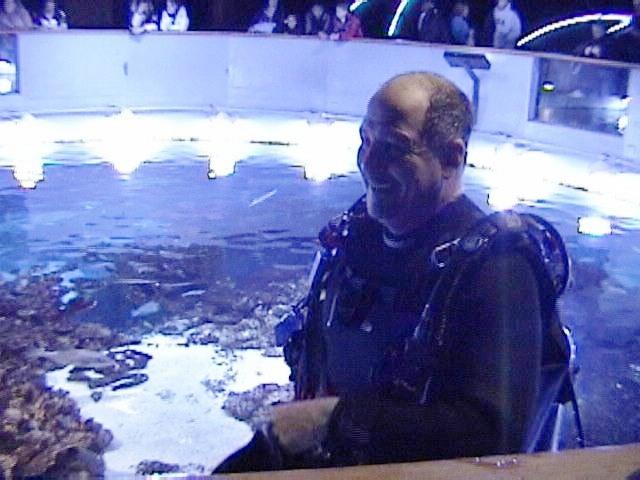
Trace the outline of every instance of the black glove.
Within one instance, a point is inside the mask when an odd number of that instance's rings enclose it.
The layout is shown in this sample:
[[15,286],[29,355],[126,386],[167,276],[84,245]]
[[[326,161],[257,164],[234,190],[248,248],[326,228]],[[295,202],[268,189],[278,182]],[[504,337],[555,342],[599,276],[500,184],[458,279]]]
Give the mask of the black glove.
[[250,442],[244,447],[227,457],[212,473],[215,474],[224,474],[248,472],[268,471],[283,470],[283,455],[276,439],[274,435],[270,434],[269,428],[265,429],[256,431]]

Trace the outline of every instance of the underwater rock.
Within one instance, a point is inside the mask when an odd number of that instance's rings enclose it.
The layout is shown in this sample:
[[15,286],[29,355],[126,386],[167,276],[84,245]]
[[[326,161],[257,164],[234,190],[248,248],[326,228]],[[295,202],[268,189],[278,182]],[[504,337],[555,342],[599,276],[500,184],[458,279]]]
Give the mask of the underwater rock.
[[247,423],[254,429],[262,428],[270,419],[271,407],[276,404],[293,400],[293,383],[283,386],[275,384],[263,384],[249,391],[239,393],[231,392],[223,405],[223,409],[231,416],[236,419]]
[[148,476],[153,475],[163,475],[175,473],[182,473],[194,475],[203,475],[206,469],[204,465],[194,464],[188,464],[184,465],[172,464],[154,460],[146,460],[139,463],[136,468],[136,475],[144,475]]
[[158,328],[159,332],[165,335],[181,335],[186,331],[210,322],[208,319],[203,319],[199,317],[193,318],[177,318],[166,321],[163,325]]
[[209,324],[205,324],[190,331],[188,335],[188,342],[198,345],[205,345],[217,343],[219,342],[220,338],[217,332],[220,329],[213,325]]
[[68,365],[73,365],[78,368],[91,369],[113,369],[117,367],[117,363],[105,355],[101,352],[85,349],[75,349],[71,349],[52,351],[46,351],[43,349],[37,349],[27,353],[27,356],[31,358],[43,359],[52,363],[55,367],[60,368],[64,367]]
[[181,470],[180,465],[164,463],[159,461],[153,461],[145,460],[138,464],[135,471],[136,475],[159,475],[171,473],[180,473]]
[[108,357],[117,362],[122,367],[131,370],[142,369],[146,367],[149,361],[153,358],[151,355],[132,349],[128,349],[120,351],[107,353]]
[[125,376],[117,381],[116,383],[111,386],[112,391],[115,391],[139,385],[145,382],[149,379],[148,375],[141,373],[134,373]]
[[215,396],[217,396],[225,392],[226,386],[228,385],[228,381],[226,379],[216,380],[206,379],[201,382],[204,387],[211,393]]
[[[96,376],[91,374],[93,372],[79,372],[72,370],[73,380],[82,381],[87,382],[87,386],[91,389],[101,388],[110,386],[113,391],[131,387],[145,382],[149,379],[147,375],[139,372],[131,372],[136,369],[129,368],[125,363],[119,363],[119,369],[110,369],[96,370],[100,375]],[[68,380],[72,380],[71,374]]]
[[0,382],[3,388],[5,409],[0,414],[0,463],[4,478],[22,478],[28,476],[43,476],[47,478],[70,478],[78,472],[86,472],[90,477],[101,476],[105,470],[101,455],[113,438],[97,422],[84,423],[80,417],[78,408],[66,393],[45,388],[39,381],[25,383],[21,378],[15,380],[13,372],[5,370],[7,366],[4,362],[0,369]]
[[212,316],[211,321],[213,323],[221,325],[236,325],[241,321],[241,317],[231,314],[221,314]]
[[85,448],[69,449],[65,454],[61,456],[55,466],[51,468],[45,473],[44,477],[49,478],[63,478],[69,480],[82,480],[103,477],[104,467],[104,461],[101,456],[90,450]]

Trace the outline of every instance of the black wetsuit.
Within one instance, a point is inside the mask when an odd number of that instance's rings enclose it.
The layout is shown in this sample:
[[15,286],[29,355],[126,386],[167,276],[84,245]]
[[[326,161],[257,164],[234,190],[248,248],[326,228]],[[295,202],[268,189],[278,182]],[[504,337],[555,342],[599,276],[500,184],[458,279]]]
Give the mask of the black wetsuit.
[[333,414],[321,454],[292,459],[284,458],[272,440],[259,432],[249,445],[226,460],[218,469],[218,473],[272,469],[400,462],[521,452],[536,407],[541,377],[544,325],[538,281],[529,262],[518,253],[506,253],[491,257],[468,277],[455,295],[452,309],[448,312],[450,339],[445,358],[440,358],[431,395],[426,403],[396,396],[385,382],[386,353],[412,334],[434,284],[434,273],[429,264],[429,253],[437,246],[462,236],[485,215],[464,195],[443,209],[420,230],[405,238],[393,238],[376,222],[365,215],[351,222],[342,260],[332,268],[325,287],[311,307],[312,324],[307,324],[305,358],[311,358],[302,369],[312,386],[297,384],[300,398],[339,396],[340,400]]
[[[542,358],[542,323],[538,283],[533,270],[525,258],[517,254],[503,254],[488,261],[466,280],[464,289],[456,294],[453,311],[449,312],[452,335],[447,357],[439,362],[442,367],[437,374],[438,386],[435,396],[424,405],[395,398],[387,393],[376,372],[384,365],[384,350],[412,334],[432,286],[427,254],[435,247],[461,236],[484,215],[465,195],[447,206],[423,228],[406,239],[385,238],[382,226],[371,220],[357,221],[346,244],[346,260],[329,284],[326,300],[322,302],[322,325],[326,374],[317,393],[321,395],[336,395],[341,398],[330,428],[329,449],[338,452],[337,464],[397,462],[516,452],[522,449],[527,429],[534,413],[540,378]],[[362,288],[354,293],[353,280],[343,283],[349,275]],[[359,298],[359,305],[353,307],[354,296]],[[351,318],[340,318],[341,313]]]

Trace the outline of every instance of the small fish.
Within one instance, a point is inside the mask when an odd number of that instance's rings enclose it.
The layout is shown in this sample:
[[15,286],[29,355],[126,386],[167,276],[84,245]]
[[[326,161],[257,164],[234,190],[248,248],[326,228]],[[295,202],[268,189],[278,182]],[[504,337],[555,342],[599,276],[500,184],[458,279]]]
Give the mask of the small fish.
[[115,361],[109,358],[103,353],[99,351],[84,349],[70,349],[54,351],[49,351],[39,348],[28,353],[27,356],[31,358],[43,358],[53,363],[57,366],[62,367],[70,365],[81,368],[101,369],[111,367],[115,368],[119,365]]
[[157,302],[153,301],[149,301],[131,312],[131,316],[133,317],[146,316],[158,313],[161,308]]
[[114,283],[126,285],[146,285],[158,283],[157,280],[142,279],[128,278],[121,278],[123,279],[116,280]]
[[272,197],[276,194],[278,190],[276,189],[275,189],[253,200],[249,205],[250,208],[262,203]]
[[199,296],[204,295],[202,294],[206,293],[206,290],[191,290],[181,294],[182,297]]

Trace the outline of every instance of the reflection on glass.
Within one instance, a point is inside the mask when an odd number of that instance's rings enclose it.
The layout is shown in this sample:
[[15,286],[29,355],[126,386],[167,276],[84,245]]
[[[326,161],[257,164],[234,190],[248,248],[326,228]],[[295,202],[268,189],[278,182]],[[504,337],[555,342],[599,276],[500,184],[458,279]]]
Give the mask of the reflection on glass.
[[147,118],[134,114],[130,109],[123,109],[119,114],[100,119],[87,130],[95,130],[89,133],[89,138],[94,138],[93,147],[98,156],[113,165],[117,172],[121,174],[123,178],[127,178],[143,163],[150,160],[163,149],[165,137],[151,118]]
[[623,134],[628,124],[627,110],[630,102],[627,92],[629,75],[628,69],[600,65],[595,61],[581,62],[553,59],[538,59],[539,75],[536,106],[533,119],[546,123],[612,134]]
[[3,140],[0,144],[0,166],[7,166],[12,168],[14,176],[22,188],[33,189],[38,183],[44,179],[44,169],[45,157],[53,151],[54,145],[50,137],[48,128],[45,122],[26,113],[21,119],[0,122],[0,136]]
[[15,34],[0,34],[0,95],[4,95],[18,92],[18,86],[17,77],[18,73],[17,62],[17,38]]

